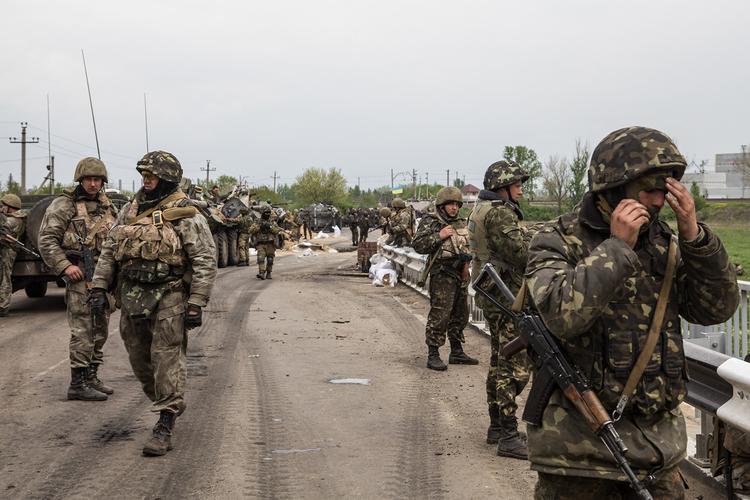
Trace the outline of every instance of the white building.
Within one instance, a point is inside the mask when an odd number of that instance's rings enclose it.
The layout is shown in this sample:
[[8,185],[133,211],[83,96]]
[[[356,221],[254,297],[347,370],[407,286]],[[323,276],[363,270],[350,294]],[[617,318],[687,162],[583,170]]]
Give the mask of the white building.
[[681,182],[690,187],[694,181],[699,185],[702,194],[709,199],[731,199],[750,198],[750,172],[743,174],[740,165],[748,160],[748,154],[738,153],[716,154],[714,171],[704,171],[704,173],[686,173]]

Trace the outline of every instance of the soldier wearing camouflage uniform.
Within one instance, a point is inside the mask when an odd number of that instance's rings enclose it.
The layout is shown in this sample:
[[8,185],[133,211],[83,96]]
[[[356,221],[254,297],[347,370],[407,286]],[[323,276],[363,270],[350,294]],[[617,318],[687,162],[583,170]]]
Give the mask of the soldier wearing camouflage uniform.
[[466,221],[458,216],[459,210],[463,203],[460,189],[453,187],[446,187],[437,192],[435,212],[422,218],[412,243],[414,250],[420,253],[430,255],[429,283],[430,307],[426,327],[426,343],[428,347],[428,356],[427,367],[434,370],[442,371],[448,369],[439,356],[439,349],[445,342],[447,333],[451,348],[449,363],[476,365],[479,361],[465,354],[462,348],[464,340],[463,331],[468,322],[469,316],[468,302],[469,264],[471,259]]
[[[17,195],[10,193],[3,196],[0,200],[0,233],[8,235],[18,240],[25,231],[27,211],[21,209],[21,200]],[[4,244],[0,240],[0,317],[5,317],[8,313],[13,292],[12,283],[12,273],[17,251],[9,245]]]
[[250,229],[250,233],[257,251],[258,274],[255,276],[259,279],[272,279],[272,272],[276,247],[276,237],[281,231],[277,224],[271,220],[271,206],[265,206],[261,208],[261,220],[253,223]]
[[366,242],[370,227],[370,221],[369,210],[366,208],[360,208],[357,214],[357,221],[359,232],[358,243]]
[[390,234],[390,230],[388,221],[391,214],[391,210],[387,207],[383,207],[378,210],[379,218],[379,222],[378,226],[380,227],[381,231],[381,236]]
[[[628,450],[627,458],[638,478],[655,477],[644,484],[657,499],[684,498],[684,486],[676,466],[685,457],[687,441],[685,422],[678,406],[685,398],[687,377],[679,315],[691,322],[708,325],[727,321],[737,308],[739,296],[734,269],[719,238],[705,224],[697,223],[694,201],[689,191],[679,182],[687,163],[671,139],[661,132],[643,127],[628,127],[611,133],[594,149],[589,170],[589,190],[575,210],[546,225],[531,241],[526,272],[528,288],[533,303],[569,358],[589,379],[594,391],[608,412],[613,413],[649,330],[667,264],[670,241],[677,245],[674,281],[668,292],[664,319],[657,331],[657,344],[622,415],[615,425]],[[527,425],[529,454],[532,469],[540,473],[534,496],[539,499],[566,498],[630,498],[634,494],[610,454],[558,388],[545,408],[540,426]],[[678,237],[657,215],[666,200],[675,212]]]
[[237,266],[249,266],[249,250],[250,234],[249,230],[253,223],[253,219],[249,212],[249,209],[243,208],[241,210],[240,221],[238,225],[238,261]]
[[[522,185],[529,177],[515,162],[503,160],[490,165],[485,173],[484,186],[469,218],[470,241],[473,257],[473,276],[478,276],[482,266],[488,262],[492,263],[512,292],[517,295],[522,283],[531,236],[530,231],[519,223],[524,217],[517,202],[523,194]],[[487,434],[487,443],[497,443],[497,455],[521,459],[527,459],[527,449],[524,435],[518,431],[516,412],[517,408],[516,399],[529,381],[528,363],[524,353],[508,360],[498,354],[505,344],[518,336],[511,319],[503,315],[499,308],[478,295],[475,300],[482,309],[490,331],[491,345],[491,357],[486,383],[486,389],[490,423]],[[505,300],[498,296],[498,300]]]
[[389,219],[389,226],[391,235],[388,244],[396,247],[405,246],[409,246],[414,236],[414,222],[413,209],[410,207],[406,208],[406,203],[400,198],[394,198],[391,204],[392,212]]
[[351,233],[352,241],[352,246],[357,246],[359,239],[359,228],[358,224],[357,213],[354,208],[350,208],[345,218],[346,224],[350,229]]
[[85,276],[83,247],[92,252],[94,260],[98,258],[110,228],[114,225],[117,211],[103,191],[107,179],[106,165],[97,158],[88,157],[81,160],[75,168],[74,179],[79,185],[74,189],[65,191],[48,205],[41,225],[38,240],[39,252],[50,269],[66,281],[66,293],[67,317],[71,332],[69,347],[71,374],[71,381],[67,394],[67,399],[94,401],[106,400],[114,391],[98,378],[98,370],[103,361],[103,347],[108,337],[110,307],[105,307],[98,315],[93,315],[86,298],[92,276]]
[[105,291],[117,280],[117,300],[121,307],[120,333],[128,353],[131,366],[145,393],[153,403],[151,410],[161,414],[143,450],[144,455],[159,456],[172,449],[172,432],[176,417],[185,410],[185,403],[187,330],[202,325],[202,311],[208,303],[216,273],[216,251],[207,222],[178,187],[183,172],[179,162],[170,152],[154,151],[146,154],[135,167],[143,177],[143,187],[123,209],[102,250],[93,281],[90,301],[93,307],[100,307]]

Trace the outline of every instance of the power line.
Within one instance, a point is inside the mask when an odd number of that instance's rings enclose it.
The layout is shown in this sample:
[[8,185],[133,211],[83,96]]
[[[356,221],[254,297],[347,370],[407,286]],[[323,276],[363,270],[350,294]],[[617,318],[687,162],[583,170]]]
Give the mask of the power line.
[[27,122],[21,122],[21,139],[14,137],[9,138],[10,143],[21,144],[21,192],[26,193],[26,144],[35,144],[39,142],[39,138],[34,137],[27,139]]

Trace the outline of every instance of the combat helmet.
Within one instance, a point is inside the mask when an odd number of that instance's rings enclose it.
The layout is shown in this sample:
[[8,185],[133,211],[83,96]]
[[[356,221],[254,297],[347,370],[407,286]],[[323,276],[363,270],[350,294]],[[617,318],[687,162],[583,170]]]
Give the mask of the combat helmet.
[[138,161],[136,169],[141,173],[145,172],[149,172],[159,178],[169,182],[179,183],[182,177],[183,171],[179,162],[175,156],[168,152],[158,150],[147,153],[142,159]]
[[391,207],[394,208],[402,209],[406,207],[406,204],[404,200],[400,198],[394,198],[391,203]]
[[15,209],[21,209],[22,205],[21,199],[16,195],[12,193],[7,193],[0,199],[0,203],[1,203]]
[[593,152],[588,172],[589,190],[593,192],[599,192],[624,185],[636,178],[653,173],[663,173],[679,180],[684,173],[687,163],[670,137],[657,130],[639,126],[634,126],[617,130],[607,135],[597,146]]
[[390,217],[391,213],[391,210],[387,207],[383,207],[379,209],[379,215],[384,218],[386,218]]
[[104,182],[108,182],[108,177],[106,168],[104,164],[100,159],[93,157],[86,157],[79,161],[74,172],[74,182],[80,182],[85,177],[102,177]]
[[495,191],[502,187],[513,185],[517,182],[524,182],[529,179],[529,175],[515,162],[511,160],[501,160],[494,163],[487,168],[483,183],[485,190],[491,191]]
[[449,203],[454,202],[458,203],[460,208],[463,204],[463,198],[460,189],[452,186],[447,186],[449,187],[444,187],[438,191],[435,201],[435,206],[440,207],[444,205]]

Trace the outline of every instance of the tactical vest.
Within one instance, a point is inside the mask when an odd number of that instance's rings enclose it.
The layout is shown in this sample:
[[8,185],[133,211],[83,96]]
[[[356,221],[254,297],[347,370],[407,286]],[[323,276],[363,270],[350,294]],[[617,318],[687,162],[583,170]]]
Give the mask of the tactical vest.
[[456,258],[460,254],[470,254],[469,231],[463,219],[459,219],[455,220],[451,223],[443,219],[437,212],[434,216],[443,224],[453,227],[454,233],[451,237],[443,239],[438,258]]
[[[100,192],[95,200],[71,200],[75,208],[76,214],[71,220],[62,238],[61,247],[68,251],[80,251],[82,238],[83,244],[91,249],[97,255],[101,252],[102,246],[110,230],[114,226],[116,219],[112,205],[106,194]],[[90,214],[87,208],[87,203],[92,204],[96,203],[100,214]]]
[[[25,229],[26,223],[26,219],[28,215],[28,210],[18,210],[18,211],[7,214],[7,220],[5,224],[11,232],[11,236],[19,240]],[[3,225],[0,220],[0,226]]]
[[[618,286],[614,296],[588,331],[579,336],[561,342],[574,361],[588,377],[606,409],[613,410],[645,342],[664,276],[670,232],[656,223],[650,230],[648,245],[636,246],[636,252],[642,265],[635,275],[631,276]],[[664,409],[673,410],[685,399],[687,378],[679,315],[679,303],[676,290],[673,284],[656,348],[625,412],[636,406],[640,414],[651,415]],[[562,228],[563,233],[576,262],[581,262],[602,240],[602,236],[577,225]]]
[[487,243],[485,223],[486,216],[493,206],[491,200],[478,200],[475,205],[469,217],[468,227],[469,235],[469,244],[473,258],[472,263],[472,276],[478,277],[482,266],[489,261],[490,253]]

